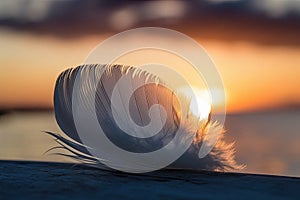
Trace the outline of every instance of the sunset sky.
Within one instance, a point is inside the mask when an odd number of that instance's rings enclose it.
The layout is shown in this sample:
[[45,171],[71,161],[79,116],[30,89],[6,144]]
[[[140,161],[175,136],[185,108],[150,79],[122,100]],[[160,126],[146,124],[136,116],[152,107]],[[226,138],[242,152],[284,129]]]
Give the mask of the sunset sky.
[[[243,30],[239,30],[239,24],[228,23],[230,27],[236,29],[229,30],[222,28],[217,24],[209,27],[210,31],[201,31],[193,24],[188,26],[181,22],[170,27],[178,27],[183,24],[182,32],[190,36],[205,48],[216,65],[223,79],[227,98],[227,112],[239,112],[300,105],[300,49],[299,40],[294,33],[287,31],[283,35],[278,27],[275,32],[268,32],[268,30],[256,28],[252,30],[251,34]],[[91,33],[68,37],[54,31],[46,35],[42,27],[42,32],[31,31],[22,25],[23,28],[14,28],[14,26],[7,26],[7,21],[0,28],[0,82],[0,109],[27,108],[39,108],[52,107],[52,100],[55,81],[59,73],[68,68],[80,65],[92,49],[102,41],[120,30],[108,31],[96,31]],[[123,22],[124,30],[133,27],[139,27]],[[261,43],[261,34],[265,37],[270,44]],[[233,39],[232,34],[236,34],[237,39]],[[300,33],[299,28],[295,27],[296,32]],[[255,23],[249,22],[251,28]],[[77,31],[75,26],[71,31]],[[147,21],[146,25],[153,25]],[[174,9],[175,13],[180,11]],[[156,20],[153,26],[157,25]]]
[[[300,0],[212,0],[170,1],[90,0],[0,0],[0,160],[66,161],[61,158],[47,156],[41,154],[56,145],[52,138],[40,131],[46,130],[63,135],[53,109],[53,97],[56,80],[60,73],[67,69],[81,65],[97,45],[114,35],[126,30],[142,27],[160,27],[178,31],[192,38],[205,49],[217,68],[223,81],[226,97],[226,120],[224,126],[226,143],[235,142],[237,163],[248,165],[242,173],[258,173],[295,176],[300,177],[300,162],[299,158],[300,137],[299,133],[300,123]],[[180,75],[188,78],[194,90],[200,93],[204,98],[194,100],[201,111],[194,109],[193,99],[190,106],[192,113],[202,119],[206,119],[210,111],[219,115],[218,105],[208,105],[203,94],[203,83],[199,83],[196,71],[184,69],[190,63],[173,55],[169,52],[149,49],[124,54],[116,59],[115,63],[138,66],[151,62],[168,65],[180,71]],[[168,45],[181,48],[190,55],[194,55],[195,51],[186,48],[185,44],[168,35],[166,36],[172,40]],[[159,37],[149,36],[133,37],[137,40],[159,42]],[[178,85],[179,92],[189,95],[190,90]],[[171,73],[164,72],[162,79],[172,79]],[[106,50],[110,53],[116,51],[116,46],[112,45]],[[129,41],[120,43],[130,47],[134,43]]]

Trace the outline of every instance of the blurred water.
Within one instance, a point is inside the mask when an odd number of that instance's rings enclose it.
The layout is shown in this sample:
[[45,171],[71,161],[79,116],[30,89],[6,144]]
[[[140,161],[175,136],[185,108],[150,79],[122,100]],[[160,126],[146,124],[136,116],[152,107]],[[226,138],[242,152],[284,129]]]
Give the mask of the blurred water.
[[[229,115],[227,116],[225,125],[227,132],[225,139],[228,141],[236,141],[236,157],[238,162],[248,166],[243,172],[270,174],[296,176],[300,177],[300,111],[278,111],[278,112],[243,114]],[[62,133],[61,132],[55,121],[53,112],[24,112],[16,113],[18,112],[5,115],[0,118],[0,160],[25,160],[44,161],[67,162],[71,162],[72,160],[59,156],[42,154],[47,150],[56,145],[55,141],[49,136],[41,131],[46,130],[58,133]]]
[[227,132],[226,139],[230,141],[235,140],[236,142],[236,156],[238,161],[247,165],[246,172],[256,173],[275,174],[294,176],[300,176],[300,110],[296,111],[281,111],[262,113],[243,114],[235,115],[227,115],[225,126],[226,126]]
[[41,131],[50,131],[58,133],[62,133],[56,123],[54,115],[52,112],[20,112],[18,113],[11,113],[0,117],[0,160],[22,160],[45,161],[55,161],[62,162],[71,161],[66,158],[59,156],[44,154],[46,151],[52,147],[57,146],[57,143],[48,135]]

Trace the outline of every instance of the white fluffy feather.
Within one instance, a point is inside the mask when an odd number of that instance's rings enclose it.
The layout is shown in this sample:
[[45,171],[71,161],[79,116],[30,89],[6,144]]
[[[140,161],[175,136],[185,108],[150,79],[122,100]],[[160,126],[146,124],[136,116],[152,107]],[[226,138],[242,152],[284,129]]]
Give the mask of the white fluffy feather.
[[[189,109],[189,103],[184,96],[177,96],[167,88],[161,86],[163,82],[160,78],[140,69],[131,66],[113,65],[83,65],[76,68],[67,70],[60,74],[57,80],[54,95],[54,100],[55,116],[58,124],[66,136],[62,136],[56,133],[46,132],[56,138],[59,144],[70,152],[70,154],[58,153],[60,154],[74,158],[84,164],[95,167],[104,168],[105,166],[100,162],[101,158],[96,158],[89,153],[87,146],[83,145],[75,127],[72,111],[72,96],[73,88],[76,76],[83,76],[87,73],[97,76],[101,70],[104,72],[100,79],[101,80],[97,88],[96,99],[95,104],[97,112],[98,121],[108,137],[115,143],[122,148],[129,151],[138,152],[145,152],[157,149],[163,146],[172,139],[181,122],[181,117],[185,117],[188,119],[182,127],[186,137],[195,136],[192,144],[189,148],[180,158],[166,168],[224,171],[238,170],[244,167],[237,164],[234,159],[234,152],[233,143],[228,144],[223,141],[224,131],[216,144],[212,150],[206,157],[199,159],[198,153],[201,146],[206,144],[202,141],[206,135],[218,131],[223,128],[216,122],[212,122],[208,119],[204,122],[199,122],[198,118],[189,111],[187,116],[182,116],[178,109],[178,100],[175,98],[182,98],[185,107]],[[138,139],[129,136],[120,130],[117,126],[112,115],[110,98],[112,90],[119,78],[124,75],[129,75],[133,84],[137,81],[142,81],[153,80],[156,84],[146,85],[134,93],[132,104],[133,110],[131,114],[137,124],[144,126],[149,122],[148,112],[151,105],[158,103],[165,108],[167,115],[166,123],[160,133],[150,138],[142,139]],[[191,132],[191,126],[198,122],[198,130],[196,134]],[[185,142],[184,136],[177,142]]]

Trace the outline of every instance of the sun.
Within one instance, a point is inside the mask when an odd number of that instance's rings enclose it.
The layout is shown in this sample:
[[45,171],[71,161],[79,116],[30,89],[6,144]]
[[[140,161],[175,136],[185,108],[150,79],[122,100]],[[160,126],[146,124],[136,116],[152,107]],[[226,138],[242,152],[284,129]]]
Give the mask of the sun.
[[190,106],[190,111],[196,116],[200,118],[200,120],[207,119],[211,111],[211,103],[210,94],[208,90],[201,89],[196,87],[183,87],[179,89],[179,92],[185,95],[189,100],[189,98],[191,99]]

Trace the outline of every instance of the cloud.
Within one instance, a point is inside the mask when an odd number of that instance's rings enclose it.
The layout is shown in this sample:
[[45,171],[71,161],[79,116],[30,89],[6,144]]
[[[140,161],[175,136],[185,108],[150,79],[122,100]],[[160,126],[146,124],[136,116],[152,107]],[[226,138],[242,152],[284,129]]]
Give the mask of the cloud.
[[38,22],[44,20],[47,15],[49,14],[51,6],[56,2],[52,0],[3,0],[1,1],[0,2],[0,19],[13,19],[19,21],[23,21]]
[[300,15],[300,1],[298,0],[254,0],[253,2],[252,0],[252,4],[254,8],[254,9],[262,12],[272,17],[282,17],[291,13],[295,14]]

